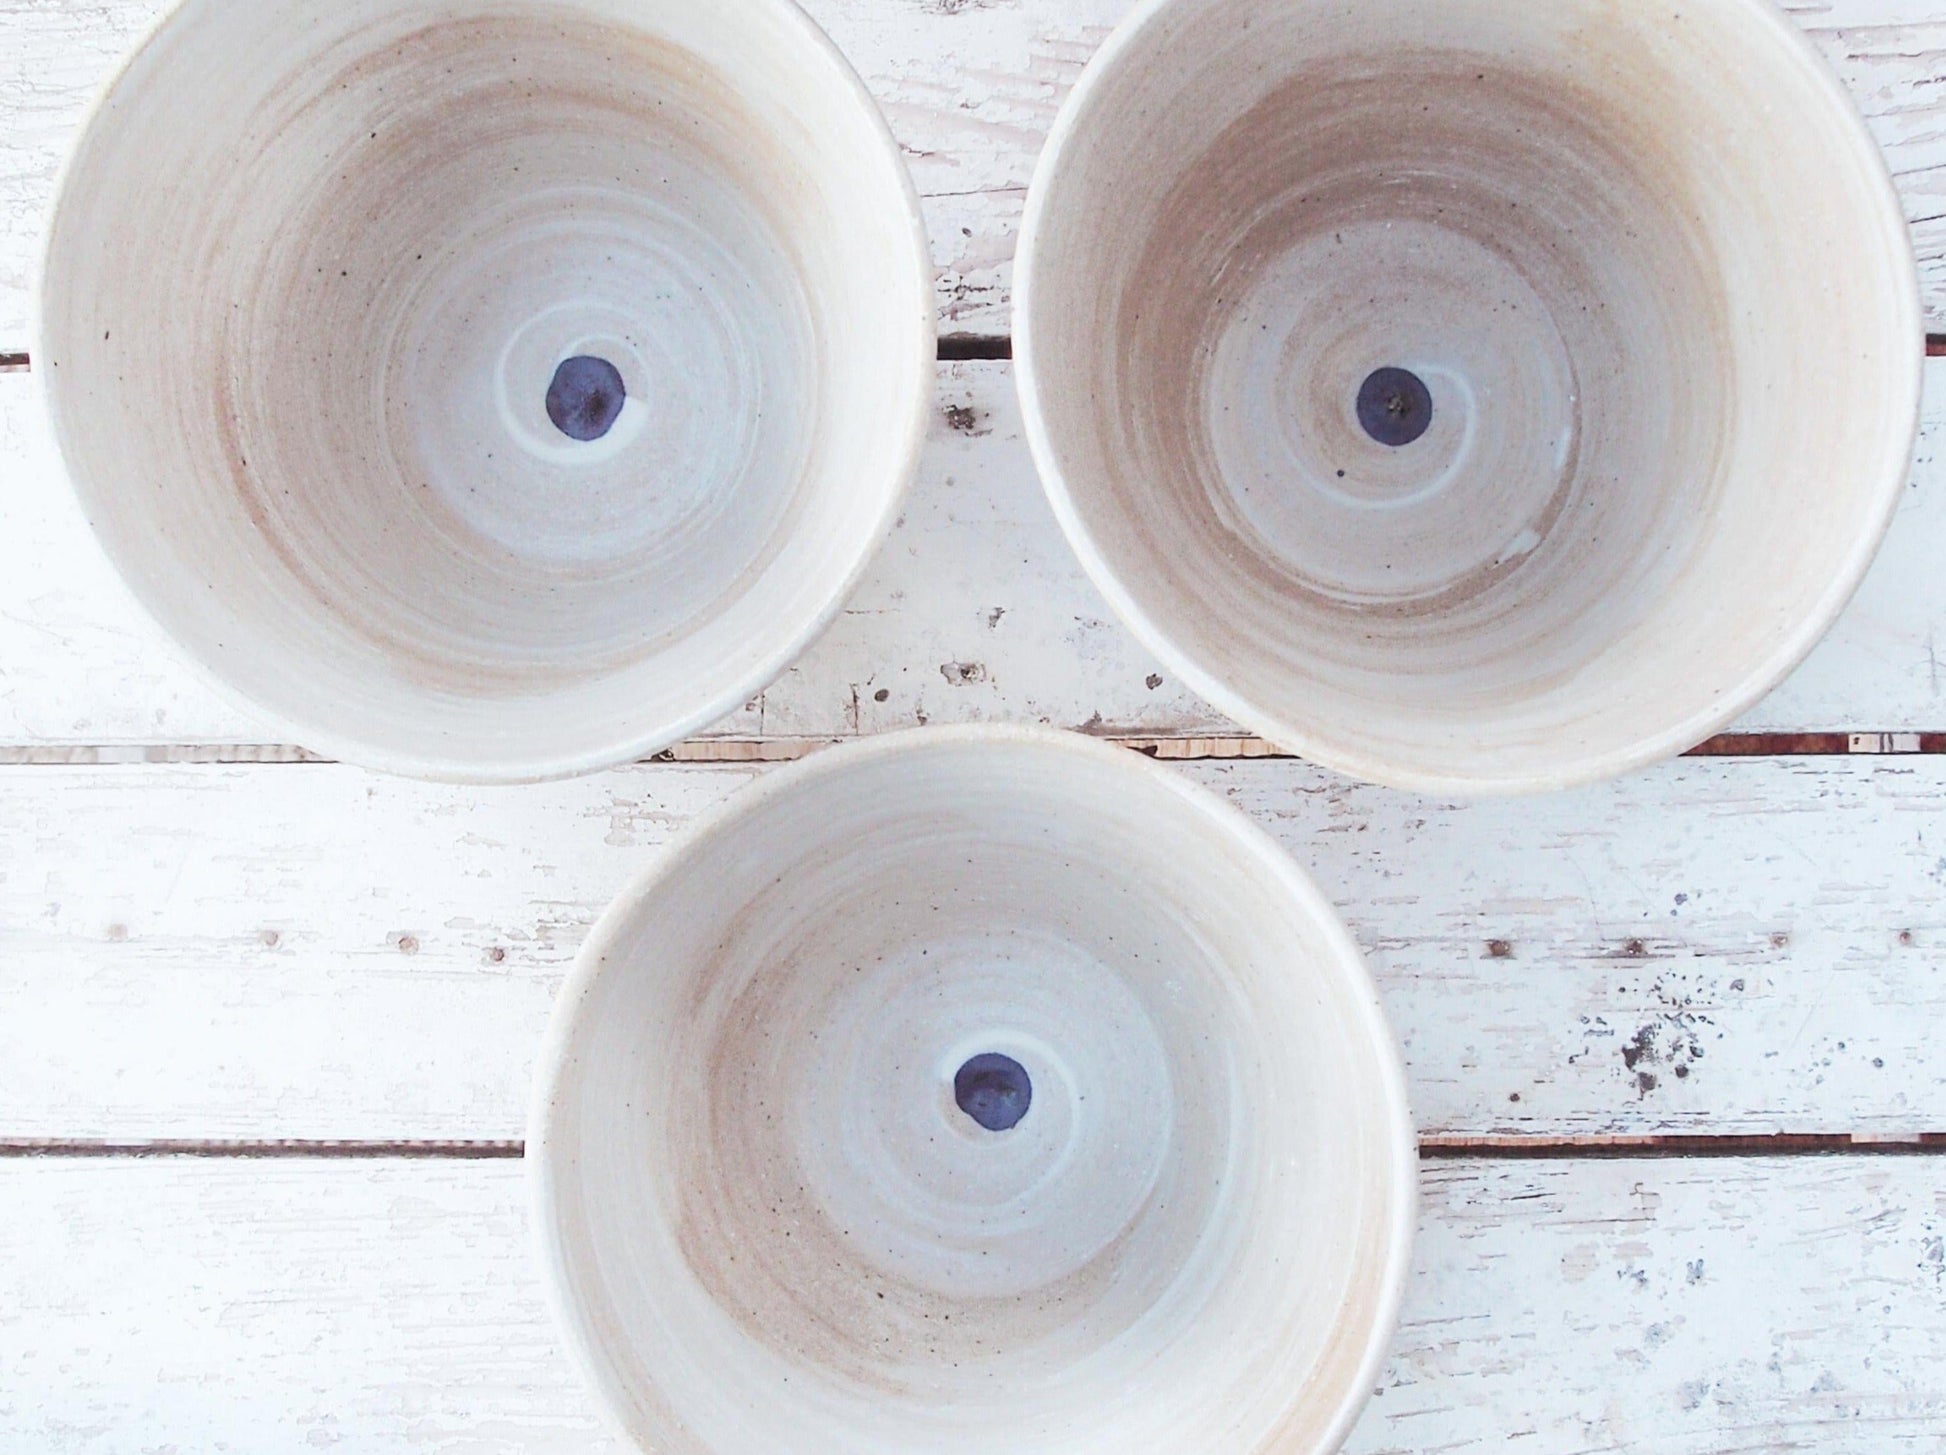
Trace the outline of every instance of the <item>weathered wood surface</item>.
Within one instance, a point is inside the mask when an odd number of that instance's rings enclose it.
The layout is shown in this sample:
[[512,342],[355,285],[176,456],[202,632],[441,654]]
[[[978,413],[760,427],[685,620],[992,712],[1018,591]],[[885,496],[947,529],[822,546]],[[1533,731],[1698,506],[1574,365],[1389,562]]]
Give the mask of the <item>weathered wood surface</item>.
[[[1006,333],[1014,235],[1035,158],[1063,96],[1102,39],[1129,9],[1132,0],[803,0],[865,77],[904,147],[925,205],[939,270],[942,327],[950,332]],[[0,0],[0,226],[0,351],[26,347],[27,295],[41,219],[59,162],[95,90],[166,0]],[[1946,63],[1946,21],[1927,0],[1788,0],[1787,5],[1847,84],[1887,152],[1912,220],[1930,313],[1946,327],[1946,108],[1939,86]]]
[[[485,793],[373,777],[339,766],[194,766],[0,769],[0,994],[1,1138],[518,1139],[531,1066],[554,991],[596,915],[682,824],[764,771],[760,766],[638,766],[571,783]],[[1683,760],[1605,787],[1531,801],[1454,805],[1349,784],[1295,762],[1200,763],[1182,769],[1262,821],[1316,876],[1367,952],[1405,1051],[1421,1130],[1440,1137],[1815,1133],[1906,1137],[1946,1126],[1946,756],[1871,759]]]
[[[0,1169],[0,1447],[49,1455],[169,1450],[309,1455],[318,1450],[617,1454],[557,1345],[530,1261],[519,1163],[11,1162]],[[1946,1418],[1946,1198],[1930,1160],[1771,1161],[1439,1165],[1427,1168],[1416,1265],[1394,1357],[1349,1448],[1353,1455],[1455,1455],[1816,1451],[1828,1455],[1938,1450]]]
[[[270,766],[0,767],[0,1139],[140,1140],[503,1141],[520,1136],[529,1069],[554,990],[594,914],[675,829],[765,768],[641,766],[570,784],[480,794],[285,762]],[[1185,769],[1272,827],[1352,921],[1404,1042],[1421,1129],[1445,1145],[1797,1133],[1893,1140],[1946,1131],[1946,757],[1679,762],[1600,789],[1517,804],[1448,805],[1347,784],[1295,762],[1206,763]],[[0,1160],[0,1449],[42,1452],[368,1450],[610,1452],[559,1350],[530,1263],[517,1161]],[[1428,1163],[1422,1241],[1396,1354],[1353,1452],[1873,1452],[1946,1448],[1946,1161],[1854,1155],[1837,1158]],[[1232,732],[1134,645],[1079,573],[1040,497],[1004,364],[946,368],[933,440],[905,519],[845,616],[787,678],[713,736],[765,739],[764,751],[924,722],[1017,719],[1184,739]],[[885,104],[927,202],[946,332],[1005,334],[1014,232],[1035,153],[1065,89],[1130,0],[807,0]],[[0,758],[252,743],[287,761],[297,751],[198,684],[123,599],[73,513],[26,374],[0,372]],[[1946,419],[1946,361],[1935,362],[1914,485],[1874,576],[1827,644],[1741,727],[1752,732],[1946,729],[1938,659],[1946,612],[1946,483],[1934,458]],[[56,166],[91,91],[165,0],[0,0],[0,355],[24,348],[31,250]],[[1796,0],[1787,4],[1850,86],[1887,151],[1914,226],[1932,327],[1946,331],[1946,7],[1933,0]]]
[[[900,523],[840,620],[759,702],[711,730],[715,736],[844,736],[928,723],[1019,719],[1129,734],[1210,735],[1237,731],[1167,674],[1114,619],[1076,562],[1045,503],[1022,431],[1007,363],[943,365],[938,413],[920,474]],[[33,378],[0,374],[0,745],[274,743],[280,735],[219,698],[192,675],[127,599],[87,534],[48,441]],[[1938,457],[1946,420],[1946,359],[1935,361],[1912,488],[1872,576],[1830,638],[1788,683],[1739,724],[1744,731],[1918,731],[1946,727],[1946,570],[1946,468]]]

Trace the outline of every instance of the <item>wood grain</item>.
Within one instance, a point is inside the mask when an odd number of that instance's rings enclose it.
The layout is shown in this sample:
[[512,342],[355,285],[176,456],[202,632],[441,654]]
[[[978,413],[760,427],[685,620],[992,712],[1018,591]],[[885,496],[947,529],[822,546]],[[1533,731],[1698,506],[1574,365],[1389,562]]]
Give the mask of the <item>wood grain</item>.
[[[65,1455],[144,1450],[511,1452],[614,1452],[557,1344],[528,1255],[522,1168],[505,1162],[37,1163],[0,1166],[0,1360],[13,1374],[0,1391],[0,1447]],[[1846,1455],[1935,1448],[1946,1409],[1946,1204],[1933,1163],[1838,1160],[1443,1165],[1425,1170],[1417,1261],[1394,1357],[1349,1448],[1353,1455],[1629,1451],[1674,1455],[1804,1450]]]
[[[1119,734],[1188,738],[1235,737],[1239,731],[1166,674],[1118,623],[1082,573],[1047,507],[1025,444],[1007,362],[944,364],[933,432],[901,521],[838,622],[757,702],[710,730],[713,737],[841,737],[933,722],[1024,720]],[[0,745],[54,748],[142,745],[275,744],[276,734],[207,690],[128,601],[82,523],[50,448],[31,376],[0,376],[0,649]],[[1940,657],[1946,646],[1946,471],[1937,457],[1946,422],[1946,360],[1928,366],[1931,386],[1912,488],[1874,572],[1832,635],[1791,680],[1739,725],[1746,732],[1917,732],[1946,726]]]
[[[1,1149],[178,1138],[147,1155],[0,1160],[0,1448],[41,1451],[250,1450],[611,1451],[540,1307],[514,1154],[534,1046],[558,979],[594,912],[680,823],[763,769],[641,766],[577,784],[475,796],[312,765],[190,679],[121,598],[70,508],[22,368],[31,248],[55,169],[90,92],[164,0],[0,0],[0,762],[104,759],[102,767],[0,767]],[[1462,808],[1352,787],[1289,761],[1189,769],[1267,820],[1353,919],[1405,1041],[1429,1152],[1426,1218],[1398,1352],[1354,1452],[1868,1452],[1939,1449],[1946,1400],[1946,1208],[1936,1156],[1723,1157],[1733,1136],[1803,1153],[1942,1131],[1946,1062],[1935,1047],[1946,924],[1946,769],[1929,760],[1691,761],[1555,802]],[[929,458],[904,522],[847,616],[786,680],[688,754],[792,756],[813,740],[931,721],[1024,718],[1159,736],[1169,757],[1253,750],[1135,649],[1079,575],[1039,498],[1003,364],[947,369]],[[946,334],[1005,336],[1014,230],[1035,153],[1065,89],[1130,0],[808,0],[886,105],[927,200]],[[1946,725],[1936,645],[1946,614],[1946,507],[1934,457],[1946,409],[1938,363],[1913,490],[1878,568],[1830,642],[1745,725],[1761,733],[1861,733],[1864,751],[1903,752]],[[1935,330],[1946,326],[1946,15],[1935,0],[1796,0],[1789,5],[1866,109],[1907,201]],[[213,1136],[256,1140],[250,1160],[178,1160]]]
[[[575,782],[485,794],[368,776],[337,766],[140,765],[0,771],[0,821],[10,826],[0,896],[0,1059],[8,1069],[0,1138],[509,1141],[521,1136],[532,1059],[558,983],[597,913],[685,821],[768,769],[758,765],[645,765]],[[1531,801],[1456,805],[1354,785],[1291,761],[1199,762],[1181,769],[1262,821],[1315,874],[1367,952],[1407,1057],[1418,1127],[1431,1137],[1829,1134],[1900,1138],[1946,1130],[1946,1052],[1936,1034],[1946,1001],[1946,758],[1688,759],[1605,787]]]
[[[1102,39],[1127,11],[1132,0],[806,0],[806,8],[826,27],[877,96],[906,151],[926,209],[938,268],[942,332],[995,335],[1009,331],[1012,244],[1035,158],[1063,96]],[[61,157],[93,91],[167,0],[0,0],[0,135],[10,143],[0,150],[0,349],[25,346],[28,283],[40,220]],[[1938,82],[1946,65],[1946,19],[1923,0],[1787,0],[1786,5],[1848,85],[1883,146],[1906,201],[1933,317],[1946,321],[1946,137]]]

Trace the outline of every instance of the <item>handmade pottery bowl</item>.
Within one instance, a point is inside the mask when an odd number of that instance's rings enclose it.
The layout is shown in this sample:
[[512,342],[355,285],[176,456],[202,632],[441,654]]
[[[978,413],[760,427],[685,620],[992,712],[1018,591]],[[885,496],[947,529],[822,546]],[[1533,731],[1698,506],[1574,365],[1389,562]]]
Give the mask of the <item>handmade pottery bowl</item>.
[[827,752],[763,780],[682,839],[599,923],[569,980],[543,1053],[528,1152],[546,1277],[569,1340],[620,1430],[653,1451],[1118,1455],[1133,1450],[1292,1452],[1335,1448],[1371,1391],[1394,1322],[1414,1224],[1416,1157],[1396,1051],[1357,952],[1324,900],[1275,843],[1217,798],[1131,752],[1039,730],[970,728],[897,735]]
[[1784,677],[1827,629],[1867,569],[1904,483],[1916,424],[1923,343],[1913,252],[1885,166],[1849,101],[1802,36],[1765,0],[1705,0],[1676,7],[1579,0],[1148,0],[1096,56],[1059,116],[1028,200],[1017,276],[1017,366],[1029,437],[1059,518],[1092,576],[1126,621],[1186,682],[1251,730],[1339,770],[1397,786],[1446,791],[1530,791],[1594,780],[1687,748],[1726,725]]
[[789,0],[336,0],[185,0],[146,39],[105,93],[71,158],[49,228],[34,367],[45,377],[56,436],[89,519],[136,597],[212,676],[311,747],[395,771],[452,779],[530,779],[594,768],[653,750],[745,703],[835,614],[894,515],[923,436],[934,366],[930,262],[909,177],[875,104],[823,35]]

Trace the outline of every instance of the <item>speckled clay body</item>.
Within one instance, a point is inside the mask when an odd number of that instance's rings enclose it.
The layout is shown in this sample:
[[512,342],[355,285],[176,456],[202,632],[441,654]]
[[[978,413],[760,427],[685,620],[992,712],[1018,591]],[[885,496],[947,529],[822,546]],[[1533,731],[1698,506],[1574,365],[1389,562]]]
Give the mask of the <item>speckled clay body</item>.
[[209,673],[309,746],[389,769],[452,778],[534,778],[596,767],[660,747],[744,704],[834,615],[893,516],[923,435],[933,373],[930,266],[908,177],[874,104],[823,35],[787,0],[699,5],[683,0],[338,0],[187,0],[146,40],[107,92],[74,152],[52,222],[34,367],[46,379],[56,433],[88,517],[137,597]]
[[1796,29],[1764,0],[1655,5],[1598,0],[1150,0],[1109,40],[1066,104],[1032,186],[1017,271],[1016,353],[1028,433],[1063,528],[1122,617],[1189,683],[1246,726],[1322,762],[1392,785],[1463,791],[1535,790],[1595,779],[1688,747],[1727,724],[1794,667],[1841,610],[1871,559],[1904,480],[1917,416],[1922,337],[1911,245],[1882,161],[1847,99]]
[[684,1455],[798,1451],[834,1455],[1121,1455],[1141,1449],[1249,1455],[1334,1449],[1374,1387],[1407,1267],[1418,1168],[1397,1056],[1357,952],[1329,907],[1279,847],[1221,801],[1146,759],[1084,739],[1022,729],[954,729],[899,735],[825,753],[766,779],[678,842],[597,926],[563,995],[542,1061],[529,1145],[543,1258],[565,1329],[613,1415],[643,1448]]

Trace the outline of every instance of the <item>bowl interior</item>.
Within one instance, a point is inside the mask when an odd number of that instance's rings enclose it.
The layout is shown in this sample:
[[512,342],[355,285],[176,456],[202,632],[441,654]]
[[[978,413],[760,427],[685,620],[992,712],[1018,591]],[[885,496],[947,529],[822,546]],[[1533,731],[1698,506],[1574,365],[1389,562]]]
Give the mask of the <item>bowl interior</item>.
[[569,1331],[612,1409],[644,1447],[669,1450],[990,1451],[1075,1451],[1313,1449],[1342,1433],[1365,1398],[1391,1327],[1410,1227],[1415,1156],[1395,1054],[1355,949],[1283,852],[1217,800],[1118,750],[1022,733],[941,733],[840,751],[755,789],[610,911],[564,997],[544,1066],[533,1137],[540,1229]]
[[1529,788],[1582,779],[1690,745],[1764,692],[1812,643],[1856,585],[1901,486],[1916,417],[1921,342],[1910,248],[1883,166],[1848,102],[1791,26],[1761,0],[1709,0],[1677,9],[1582,0],[1171,1],[1113,41],[1073,100],[1035,187],[1023,257],[1022,368],[1032,435],[1064,522],[1116,604],[1181,673],[1249,726],[1340,767],[1399,784]]
[[930,268],[897,152],[854,76],[799,11],[781,0],[722,7],[646,0],[414,1],[188,0],[139,51],[79,143],[52,226],[40,341],[60,441],[92,523],[142,600],[199,660],[264,709],[361,758],[467,776],[519,775],[640,752],[742,704],[826,621],[886,525],[915,458],[931,377]]

